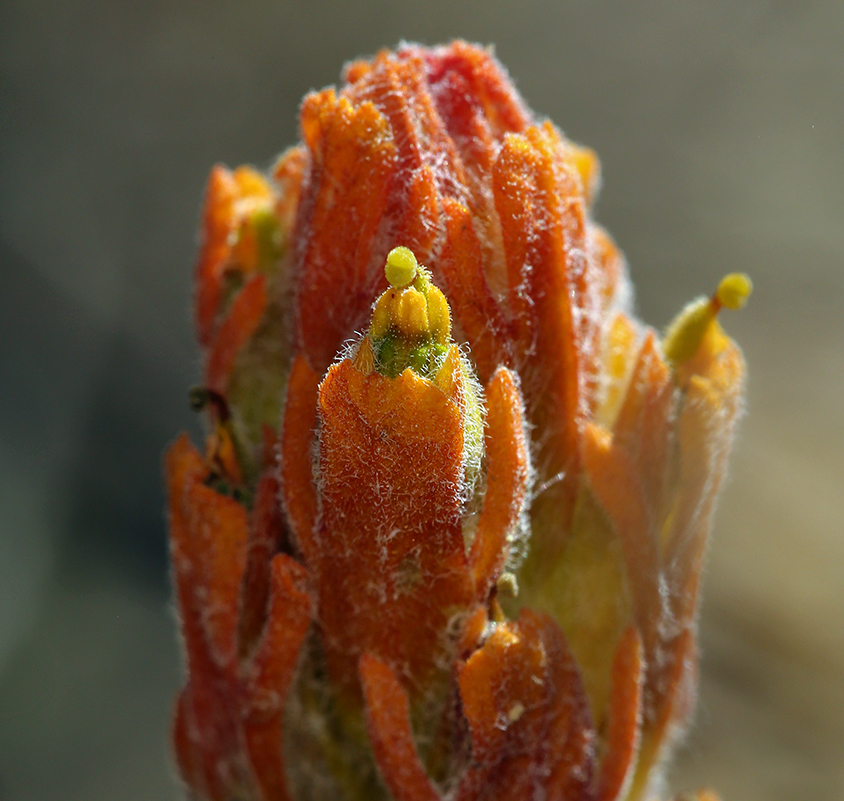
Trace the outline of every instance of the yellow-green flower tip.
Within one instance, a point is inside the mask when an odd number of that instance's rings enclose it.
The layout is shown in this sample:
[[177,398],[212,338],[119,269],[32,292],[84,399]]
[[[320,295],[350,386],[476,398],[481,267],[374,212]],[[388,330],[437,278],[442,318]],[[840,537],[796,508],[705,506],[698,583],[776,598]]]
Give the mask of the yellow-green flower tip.
[[716,292],[716,296],[719,303],[724,307],[734,310],[741,309],[746,303],[752,291],[752,281],[745,273],[733,273],[725,276],[720,282]]
[[385,267],[385,274],[390,285],[397,288],[409,285],[415,278],[417,274],[417,261],[415,256],[409,248],[400,246],[392,249],[388,254]]
[[695,353],[703,340],[706,331],[716,316],[716,311],[710,298],[702,297],[688,304],[673,321],[666,332],[663,341],[663,351],[667,360],[676,367],[691,358]]
[[390,285],[375,303],[369,332],[376,371],[394,378],[407,367],[426,377],[430,377],[439,366],[449,346],[451,324],[449,307],[444,294],[432,283],[430,273],[418,263],[412,251],[406,247],[395,247],[388,255],[384,271]]
[[725,276],[720,282],[714,295],[709,298],[700,298],[686,306],[669,326],[663,341],[663,351],[668,361],[676,366],[692,358],[698,349],[711,325],[715,323],[720,308],[739,309],[745,305],[752,290],[752,280],[744,273],[733,273]]

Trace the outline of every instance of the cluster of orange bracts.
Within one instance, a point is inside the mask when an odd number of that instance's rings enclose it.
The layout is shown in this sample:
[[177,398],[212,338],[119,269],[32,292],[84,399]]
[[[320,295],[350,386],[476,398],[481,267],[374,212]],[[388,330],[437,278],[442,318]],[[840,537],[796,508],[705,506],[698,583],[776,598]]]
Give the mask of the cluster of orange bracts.
[[701,559],[740,404],[744,369],[740,353],[716,321],[720,307],[740,307],[750,290],[746,277],[728,275],[714,295],[687,306],[662,339],[629,315],[625,266],[613,243],[589,216],[598,181],[597,159],[530,114],[490,52],[459,42],[435,50],[409,46],[346,67],[344,88],[310,94],[301,108],[302,144],[286,152],[269,175],[215,167],[207,185],[196,277],[196,325],[205,356],[204,383],[191,394],[210,422],[204,454],[182,435],[166,458],[172,566],[185,649],[187,678],[176,707],[173,737],[179,770],[192,796],[210,801],[312,799],[630,801],[650,797],[671,743],[692,709],[696,672],[695,626]]

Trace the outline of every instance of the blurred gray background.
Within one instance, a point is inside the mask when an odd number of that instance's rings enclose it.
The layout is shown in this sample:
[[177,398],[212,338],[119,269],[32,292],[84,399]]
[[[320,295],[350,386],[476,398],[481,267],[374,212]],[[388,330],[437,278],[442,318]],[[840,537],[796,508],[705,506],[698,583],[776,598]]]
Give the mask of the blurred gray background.
[[744,347],[750,367],[748,405],[711,547],[702,623],[702,679],[698,719],[671,775],[676,788],[712,784],[729,801],[844,798],[844,128],[844,2],[789,2],[467,2],[169,2],[5,0],[0,13],[0,798],[74,801],[178,799],[166,743],[170,703],[181,675],[168,589],[160,466],[162,450],[180,429],[194,427],[185,392],[199,372],[189,319],[191,269],[200,194],[212,163],[269,165],[275,154],[297,139],[296,109],[305,91],[336,82],[343,62],[406,38],[431,44],[457,37],[493,44],[531,107],[601,154],[605,181],[596,213],[628,255],[642,317],[662,327],[688,298],[711,290],[726,271],[749,271],[757,288],[746,311],[725,317],[725,325]]

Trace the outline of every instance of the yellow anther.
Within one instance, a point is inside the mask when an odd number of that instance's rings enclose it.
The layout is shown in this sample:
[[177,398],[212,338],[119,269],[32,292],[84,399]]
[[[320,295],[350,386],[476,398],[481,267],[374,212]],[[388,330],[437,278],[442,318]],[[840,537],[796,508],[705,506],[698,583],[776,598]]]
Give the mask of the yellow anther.
[[417,276],[417,261],[415,256],[409,248],[402,246],[391,249],[387,257],[385,268],[385,275],[391,286],[398,288],[408,286]]
[[450,336],[450,311],[445,296],[437,287],[430,285],[427,291],[427,309],[428,323],[432,339],[438,344],[446,344]]
[[727,275],[719,284],[717,291],[711,298],[700,298],[692,302],[684,308],[667,329],[663,342],[663,350],[667,360],[676,367],[694,356],[711,326],[715,321],[721,307],[739,309],[744,305],[752,289],[752,284],[748,276],[736,273]]
[[369,335],[372,339],[379,340],[385,336],[392,322],[392,307],[396,292],[389,290],[380,296],[373,312]]
[[425,296],[414,288],[410,287],[400,291],[391,309],[392,323],[397,333],[401,336],[410,339],[425,337],[430,334],[429,327],[428,309]]
[[733,273],[724,277],[719,284],[716,292],[716,296],[719,303],[726,308],[734,310],[741,309],[746,303],[752,291],[752,281],[746,274],[740,273]]

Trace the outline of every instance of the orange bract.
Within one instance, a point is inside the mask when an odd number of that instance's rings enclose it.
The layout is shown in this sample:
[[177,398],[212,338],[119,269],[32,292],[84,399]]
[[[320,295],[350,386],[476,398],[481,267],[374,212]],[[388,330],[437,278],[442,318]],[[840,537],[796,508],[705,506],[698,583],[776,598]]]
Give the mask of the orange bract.
[[451,397],[407,369],[396,381],[374,373],[364,377],[348,360],[331,368],[320,389],[319,409],[322,423],[319,457],[319,481],[322,515],[318,531],[319,555],[311,568],[318,577],[320,621],[325,639],[329,671],[344,684],[355,681],[358,656],[372,650],[408,680],[415,694],[424,689],[432,668],[445,649],[444,632],[450,617],[468,607],[472,594],[461,528],[461,480],[463,433],[458,384]]
[[256,211],[270,209],[273,199],[272,189],[265,178],[250,168],[242,167],[232,173],[218,164],[212,171],[206,190],[200,248],[196,266],[196,317],[198,336],[201,344],[208,345],[213,334],[223,301],[225,275],[227,271],[249,274],[257,268],[259,256],[254,234],[250,227],[250,218]]
[[427,775],[419,759],[412,733],[407,695],[392,669],[369,653],[365,653],[360,659],[360,673],[365,697],[368,728],[375,757],[385,781],[391,792],[399,801],[439,801],[440,796]]
[[[169,450],[167,461],[171,538],[171,552],[190,679],[178,699],[174,729],[174,743],[180,770],[194,790],[215,801],[226,801],[235,787],[276,785],[283,788],[281,754],[281,718],[285,690],[292,680],[302,641],[310,624],[310,600],[302,590],[304,572],[300,565],[282,554],[272,559],[268,590],[257,586],[254,579],[245,583],[249,523],[242,505],[204,485],[210,475],[200,456],[183,436]],[[262,633],[251,656],[238,656],[236,630],[240,603],[254,607],[262,598],[265,605],[260,611]],[[268,536],[260,514],[252,525],[254,540]],[[252,760],[251,770],[244,765],[242,755],[244,747]],[[284,795],[273,793],[266,797],[284,799]]]
[[543,794],[553,798],[581,798],[586,796],[592,777],[594,759],[593,736],[587,703],[576,668],[558,627],[546,616],[524,611],[517,622],[499,625],[481,648],[473,654],[459,672],[460,694],[471,732],[473,765],[465,779],[458,796],[461,800],[489,798],[521,799]]

